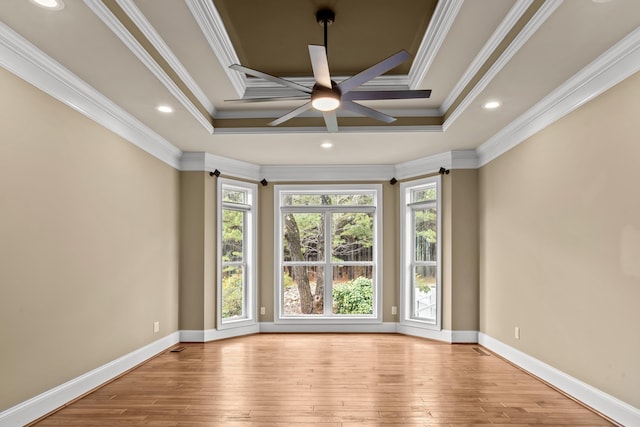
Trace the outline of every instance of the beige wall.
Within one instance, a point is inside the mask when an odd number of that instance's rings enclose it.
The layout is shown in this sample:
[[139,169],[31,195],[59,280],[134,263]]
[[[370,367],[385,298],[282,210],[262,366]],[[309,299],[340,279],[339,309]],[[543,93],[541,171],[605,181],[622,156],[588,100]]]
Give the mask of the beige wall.
[[478,273],[479,263],[478,249],[478,170],[461,169],[451,170],[449,174],[442,176],[442,283],[443,290],[442,313],[442,328],[448,330],[460,331],[464,330],[477,331],[479,326],[479,311],[478,307],[479,289]]
[[[175,331],[178,327],[178,172],[4,70],[0,69],[0,241],[0,411],[74,378]],[[153,321],[160,321],[160,333],[153,334]]]
[[446,329],[457,330],[479,330],[479,284],[478,273],[479,269],[478,220],[478,170],[452,170],[447,178],[451,179],[450,210],[447,215],[451,222],[451,237],[449,241],[445,241],[445,245],[449,244],[450,248],[451,281],[450,304],[444,307],[442,311],[451,313],[451,325]]
[[[640,119],[640,73],[625,81],[482,168],[480,172],[480,325],[481,331],[636,407],[640,407],[640,328]],[[521,327],[521,340],[514,340],[514,326]]]
[[215,205],[216,181],[205,172],[180,172],[180,295],[179,328],[183,330],[203,330],[215,328],[215,309],[216,293],[215,289],[216,273],[215,251],[216,239],[216,209]]

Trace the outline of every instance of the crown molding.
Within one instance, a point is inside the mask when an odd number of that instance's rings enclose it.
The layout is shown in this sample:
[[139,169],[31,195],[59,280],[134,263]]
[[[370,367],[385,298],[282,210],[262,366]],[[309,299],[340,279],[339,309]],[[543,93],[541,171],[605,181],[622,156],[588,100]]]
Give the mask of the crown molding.
[[410,89],[416,89],[424,79],[448,32],[463,4],[463,0],[441,0],[437,2],[435,10],[411,67],[408,75],[409,85]]
[[540,8],[533,17],[505,50],[482,78],[478,82],[451,114],[448,116],[443,124],[443,130],[446,131],[453,123],[488,85],[493,79],[538,29],[553,13],[558,7],[562,4],[563,0],[547,0]]
[[184,0],[213,52],[217,58],[238,96],[242,98],[247,88],[245,80],[240,73],[229,68],[230,65],[240,63],[224,25],[220,16],[212,1],[208,0]]
[[[284,109],[274,109],[255,111],[233,110],[219,111],[215,118],[219,119],[236,119],[259,118],[277,118],[291,111],[291,107]],[[440,117],[439,110],[422,108],[418,109],[408,109],[396,108],[394,109],[377,109],[387,114],[396,117]],[[319,117],[319,113],[313,109],[302,113],[296,117]],[[337,117],[363,117],[346,110],[340,110],[340,115]],[[216,128],[216,133],[219,133],[220,129]]]
[[440,167],[447,169],[474,169],[478,168],[478,159],[475,150],[455,150],[447,152],[412,160],[395,165],[397,179],[405,179],[423,175],[435,173],[439,171]]
[[260,169],[261,176],[269,181],[278,182],[305,181],[377,181],[387,181],[394,176],[395,168],[393,165],[333,165],[329,166],[313,165],[304,165],[302,166],[262,166]]
[[[268,179],[292,179],[297,172],[283,167],[261,166],[204,153],[184,153],[180,150],[25,39],[5,24],[0,21],[0,65],[9,71],[136,146],[176,169],[206,171],[220,170],[225,174],[253,180],[261,180],[263,172],[268,174]],[[527,111],[482,144],[478,149],[447,152],[390,166],[385,165],[359,166],[356,176],[343,179],[381,179],[389,174],[390,167],[394,167],[396,179],[402,179],[437,172],[440,167],[458,169],[477,168],[483,166],[554,122],[640,70],[640,29],[636,29]],[[442,131],[442,126],[412,127],[376,127],[344,128],[343,133],[355,132]],[[265,128],[233,129],[218,129],[215,133],[263,133]],[[308,133],[325,132],[324,127],[314,128],[283,128],[287,132]],[[331,180],[335,175],[334,166],[318,166],[319,179],[327,174],[327,170],[332,169]],[[309,167],[304,167],[305,173],[304,178],[309,179]]]
[[215,115],[216,111],[215,107],[181,62],[175,55],[159,34],[132,0],[116,0],[122,9],[151,43],[187,87],[211,115]]
[[625,79],[640,70],[640,28],[637,28],[592,62],[548,95],[485,142],[476,150],[479,158],[479,166],[483,166],[521,143],[533,135],[591,100]]
[[257,181],[261,179],[260,170],[260,166],[251,163],[215,155],[203,152],[184,152],[181,159],[179,169],[183,171],[207,171],[212,172],[218,169],[222,175],[227,176]]
[[482,66],[494,52],[498,46],[534,1],[532,0],[518,0],[510,10],[491,36],[476,56],[455,86],[445,100],[439,110],[440,115],[444,115],[471,80],[479,71]]
[[182,151],[173,145],[70,71],[40,50],[5,24],[0,21],[0,66],[33,85],[73,109],[115,133],[129,142],[176,169],[179,165]]
[[[289,134],[294,133],[298,134],[319,133],[327,133],[326,127],[323,126],[319,127],[249,127],[227,128],[216,128],[215,135],[222,135],[253,134],[263,134],[267,133],[274,134]],[[381,133],[416,132],[442,132],[442,125],[406,126],[387,126],[381,125],[379,126],[353,126],[340,128],[339,132],[344,134],[353,133],[366,133],[370,132]]]
[[112,13],[101,0],[84,0],[85,3],[122,42],[151,72],[167,89],[186,109],[209,133],[213,133],[213,128],[209,118],[204,116],[202,113],[180,89],[176,84],[156,62],[135,38]]

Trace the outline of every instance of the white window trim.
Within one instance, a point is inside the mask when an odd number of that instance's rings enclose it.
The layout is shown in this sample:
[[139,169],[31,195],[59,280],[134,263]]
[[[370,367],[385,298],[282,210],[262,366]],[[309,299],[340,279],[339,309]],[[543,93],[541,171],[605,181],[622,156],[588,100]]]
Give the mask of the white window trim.
[[[400,260],[401,264],[400,283],[400,324],[438,331],[442,330],[442,207],[441,176],[436,176],[427,178],[400,183],[400,241],[401,255]],[[436,271],[436,317],[435,322],[412,317],[413,306],[412,296],[413,276],[412,265],[413,243],[413,225],[411,205],[417,205],[410,203],[410,193],[412,189],[435,183],[436,186],[437,234],[437,241],[436,250],[437,254]]]
[[[336,185],[274,185],[274,237],[275,271],[274,278],[275,282],[274,291],[274,323],[281,324],[303,324],[307,325],[320,324],[356,324],[369,323],[382,324],[382,257],[383,209],[382,184],[338,184]],[[321,316],[315,315],[307,317],[302,316],[292,317],[282,317],[282,303],[281,298],[283,253],[282,252],[282,227],[281,202],[283,193],[314,193],[321,194],[330,193],[334,194],[339,193],[350,194],[359,191],[374,192],[374,235],[373,268],[374,301],[373,308],[374,312],[372,316],[359,315],[345,316]],[[303,211],[322,211],[323,207],[315,207],[305,208],[296,206],[288,209]],[[354,206],[348,208],[350,212],[370,210],[371,207]],[[329,210],[332,208],[323,208]]]
[[[258,189],[256,184],[224,178],[217,178],[217,246],[216,311],[216,322],[218,330],[257,325],[257,249],[258,245],[257,222]],[[245,252],[245,265],[246,294],[244,302],[246,315],[245,317],[223,321],[222,316],[222,218],[223,207],[228,204],[223,202],[223,187],[247,191],[247,203],[234,205],[246,209],[247,214],[245,228],[243,232],[243,243]]]

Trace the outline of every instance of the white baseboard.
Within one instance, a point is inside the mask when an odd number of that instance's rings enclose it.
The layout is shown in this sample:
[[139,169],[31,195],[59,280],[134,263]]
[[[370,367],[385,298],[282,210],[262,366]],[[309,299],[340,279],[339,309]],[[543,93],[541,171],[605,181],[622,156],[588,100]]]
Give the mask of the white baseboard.
[[235,337],[254,334],[260,332],[259,324],[230,328],[220,330],[216,329],[198,330],[180,330],[180,342],[206,342]]
[[12,427],[17,426],[23,426],[61,407],[71,401],[94,389],[179,342],[179,333],[175,332],[167,336],[129,353],[95,369],[10,408],[0,413],[0,426]]
[[347,324],[285,324],[269,322],[260,322],[260,332],[263,333],[397,333],[397,323],[393,322],[377,323]]
[[452,343],[452,331],[448,330],[436,330],[426,329],[414,326],[402,324],[398,324],[397,328],[397,332],[401,334],[409,335],[428,339]]
[[466,344],[478,343],[478,331],[468,330],[451,330],[451,343],[468,343]]
[[615,421],[625,426],[640,426],[640,410],[553,367],[481,332],[478,335],[478,343],[525,370],[547,382],[555,387]]
[[205,331],[205,342],[247,335],[255,334],[260,332],[260,327],[257,323],[253,325],[229,328],[220,330],[213,329]]
[[180,342],[205,342],[205,330],[179,330],[179,336]]

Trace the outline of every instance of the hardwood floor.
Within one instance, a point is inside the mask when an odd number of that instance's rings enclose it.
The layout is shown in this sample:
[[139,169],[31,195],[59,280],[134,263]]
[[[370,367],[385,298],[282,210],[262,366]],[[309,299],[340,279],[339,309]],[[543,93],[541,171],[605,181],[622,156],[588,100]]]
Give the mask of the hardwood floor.
[[604,419],[477,345],[453,345],[394,334],[261,334],[201,344],[179,344],[186,348],[180,353],[166,352],[125,375],[37,423],[41,426],[240,426],[410,426],[487,424],[492,425],[547,425],[596,426],[613,425]]

